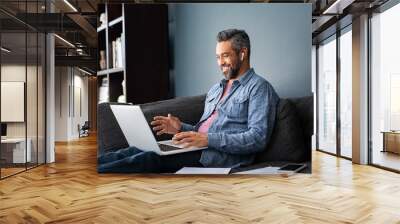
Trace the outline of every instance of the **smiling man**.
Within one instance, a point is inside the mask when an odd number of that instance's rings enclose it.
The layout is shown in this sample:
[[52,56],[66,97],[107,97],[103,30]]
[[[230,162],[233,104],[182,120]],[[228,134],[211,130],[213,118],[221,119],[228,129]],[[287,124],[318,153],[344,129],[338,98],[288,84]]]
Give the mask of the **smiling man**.
[[252,163],[256,153],[264,150],[270,138],[274,125],[277,105],[279,98],[270,83],[256,73],[250,66],[250,39],[244,30],[230,29],[217,33],[216,56],[217,62],[223,74],[224,78],[210,89],[205,100],[204,112],[200,120],[195,126],[181,122],[178,118],[171,115],[165,116],[156,116],[151,123],[158,136],[165,133],[174,134],[173,141],[177,144],[182,144],[186,147],[207,147],[201,150],[166,156],[160,156],[152,152],[145,152],[132,147],[108,154],[99,159],[99,172],[171,172],[186,166],[223,167],[237,167],[243,165],[248,165]]
[[217,33],[216,58],[219,66],[225,78],[210,89],[206,98],[204,112],[199,122],[194,126],[180,122],[178,118],[171,116],[165,117],[159,116],[154,118],[153,125],[158,134],[168,133],[174,135],[173,139],[176,144],[183,144],[187,147],[193,146],[209,148],[203,150],[199,161],[205,167],[234,167],[251,164],[256,153],[262,151],[265,147],[271,135],[275,120],[276,109],[279,98],[270,83],[256,73],[250,66],[250,39],[244,30],[230,29]]

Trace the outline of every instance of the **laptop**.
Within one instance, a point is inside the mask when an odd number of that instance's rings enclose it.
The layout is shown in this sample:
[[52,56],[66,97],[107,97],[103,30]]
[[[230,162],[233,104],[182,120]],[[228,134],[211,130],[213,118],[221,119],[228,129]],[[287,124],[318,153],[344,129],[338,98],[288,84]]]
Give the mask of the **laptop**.
[[174,144],[171,140],[159,141],[157,142],[148,123],[147,122],[143,113],[140,106],[130,105],[110,105],[112,111],[127,141],[129,146],[133,146],[143,151],[152,151],[160,155],[168,155],[175,154],[192,151],[201,150],[207,147],[193,147],[185,148],[179,145]]

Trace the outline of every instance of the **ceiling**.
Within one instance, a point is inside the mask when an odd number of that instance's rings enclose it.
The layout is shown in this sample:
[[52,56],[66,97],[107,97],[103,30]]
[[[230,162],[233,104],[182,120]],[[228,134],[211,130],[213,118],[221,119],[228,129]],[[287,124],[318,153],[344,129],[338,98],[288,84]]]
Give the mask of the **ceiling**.
[[[56,51],[56,63],[60,65],[69,64],[85,67],[89,70],[95,73],[97,65],[96,59],[97,55],[97,5],[100,3],[110,2],[115,3],[126,2],[147,3],[155,2],[159,3],[172,2],[185,2],[180,0],[171,1],[159,0],[80,0],[47,0],[47,6],[45,0],[0,0],[0,24],[2,32],[2,45],[12,49],[15,55],[25,55],[25,31],[54,32],[64,39],[73,44],[74,47],[59,38],[55,38]],[[342,19],[347,16],[353,16],[377,7],[388,0],[251,0],[250,2],[285,3],[308,3],[312,4],[312,22],[313,42],[324,36],[327,31],[335,25],[337,21]],[[28,55],[33,54],[36,50],[36,43],[30,43],[33,37],[28,37]],[[204,0],[196,0],[193,2],[204,2]],[[239,0],[235,2],[249,2],[247,1]],[[214,2],[225,2],[222,0],[217,0]],[[52,13],[48,13],[51,9]]]
[[[55,32],[60,38],[56,37],[55,40],[56,65],[61,64],[67,64],[81,67],[95,74],[96,68],[97,42],[97,34],[96,30],[97,22],[97,7],[98,1],[92,0],[70,0],[66,1],[62,0],[0,0],[0,24],[2,32],[2,45],[13,51],[6,54],[8,60],[20,60],[28,56],[27,58],[35,57],[38,50],[36,40],[31,40],[35,37],[28,32],[40,33],[49,32]],[[29,33],[25,39],[25,32]],[[70,44],[67,43],[61,39],[67,40]],[[39,45],[39,48],[44,46]]]
[[363,13],[374,10],[376,8],[387,2],[389,0],[310,0],[313,4],[312,35],[314,44],[319,42],[323,39],[340,29],[352,23],[352,17],[356,17]]

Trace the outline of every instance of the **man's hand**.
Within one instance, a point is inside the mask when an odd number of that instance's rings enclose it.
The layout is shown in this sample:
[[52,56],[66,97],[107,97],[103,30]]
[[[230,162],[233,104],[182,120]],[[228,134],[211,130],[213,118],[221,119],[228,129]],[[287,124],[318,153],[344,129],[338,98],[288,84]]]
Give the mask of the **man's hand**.
[[163,116],[156,116],[154,117],[152,123],[151,121],[151,125],[155,126],[153,128],[154,131],[157,131],[156,135],[160,135],[165,133],[170,134],[175,134],[179,132],[182,126],[180,120],[176,117],[175,117],[170,114],[169,113],[167,117]]
[[186,148],[193,147],[207,147],[208,145],[208,136],[206,133],[202,133],[190,131],[188,132],[183,132],[175,134],[173,138],[172,139],[174,144],[182,145],[182,146]]

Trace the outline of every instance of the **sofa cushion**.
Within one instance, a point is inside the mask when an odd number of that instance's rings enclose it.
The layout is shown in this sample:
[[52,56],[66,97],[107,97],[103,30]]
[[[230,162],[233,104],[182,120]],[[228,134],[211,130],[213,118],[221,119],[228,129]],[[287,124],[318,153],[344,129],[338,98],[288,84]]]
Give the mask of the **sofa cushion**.
[[257,155],[255,161],[256,163],[260,162],[271,161],[280,161],[301,162],[307,160],[306,155],[303,133],[301,127],[301,123],[300,118],[297,113],[296,106],[287,99],[280,99],[277,109],[277,115],[275,124],[273,132],[265,150]]

